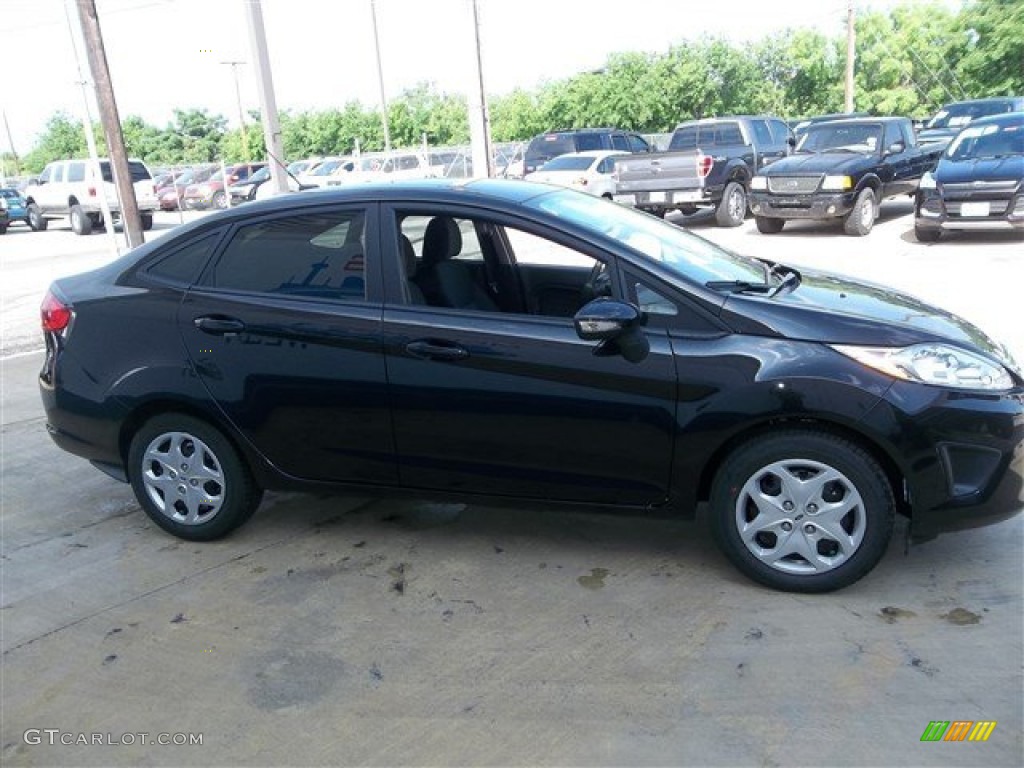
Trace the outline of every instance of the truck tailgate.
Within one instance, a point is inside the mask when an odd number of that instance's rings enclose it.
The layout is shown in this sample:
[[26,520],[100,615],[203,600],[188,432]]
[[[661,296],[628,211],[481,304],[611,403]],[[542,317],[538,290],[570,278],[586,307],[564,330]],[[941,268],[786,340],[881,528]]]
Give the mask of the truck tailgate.
[[698,153],[693,151],[676,152],[627,156],[615,161],[615,172],[617,180],[616,193],[625,194],[641,192],[702,189],[704,185],[704,178],[698,171]]

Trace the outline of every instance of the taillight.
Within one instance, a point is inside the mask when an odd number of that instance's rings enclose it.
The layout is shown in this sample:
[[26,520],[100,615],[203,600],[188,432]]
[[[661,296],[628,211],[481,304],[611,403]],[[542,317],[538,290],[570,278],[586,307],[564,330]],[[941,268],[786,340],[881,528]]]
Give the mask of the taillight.
[[705,178],[709,175],[714,163],[714,157],[700,153],[697,157],[697,165],[698,173],[701,178]]
[[577,180],[577,184],[580,186],[586,186],[588,183],[588,179],[585,177],[581,177]]
[[44,298],[40,308],[42,329],[46,332],[61,332],[68,326],[72,316],[71,309],[54,296],[49,290]]
[[94,197],[97,195],[97,191],[95,187],[87,187],[87,192],[90,197]]

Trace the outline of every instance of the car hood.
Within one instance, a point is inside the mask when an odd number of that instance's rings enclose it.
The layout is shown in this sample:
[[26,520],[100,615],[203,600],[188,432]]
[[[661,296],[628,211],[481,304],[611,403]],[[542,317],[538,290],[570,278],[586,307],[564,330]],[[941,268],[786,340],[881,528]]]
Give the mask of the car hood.
[[943,142],[947,143],[957,134],[960,129],[942,128],[924,129],[918,133],[918,143],[924,143]]
[[767,332],[795,339],[826,343],[900,347],[918,343],[944,341],[975,350],[1017,369],[1006,347],[994,341],[974,325],[955,315],[911,296],[883,286],[823,272],[802,271],[800,284],[796,288],[773,297],[762,294],[730,294],[722,308],[722,317],[736,328],[756,332]]
[[853,154],[846,152],[824,152],[826,153],[792,155],[775,161],[758,172],[761,176],[806,175],[828,173],[842,174],[847,173],[853,173],[860,169],[867,168],[876,163],[876,157],[872,155]]
[[1024,155],[1015,155],[999,158],[968,159],[956,161],[943,157],[937,167],[934,175],[939,183],[961,183],[979,180],[987,181],[1006,180],[1024,181]]

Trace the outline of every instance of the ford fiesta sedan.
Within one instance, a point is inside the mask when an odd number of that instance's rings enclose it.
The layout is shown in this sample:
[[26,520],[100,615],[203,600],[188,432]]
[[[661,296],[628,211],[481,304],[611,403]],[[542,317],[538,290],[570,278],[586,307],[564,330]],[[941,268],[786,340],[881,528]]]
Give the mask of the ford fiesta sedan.
[[144,510],[161,528],[188,540],[210,540],[227,534],[251,517],[265,489],[342,489],[365,494],[400,491],[418,497],[576,506],[688,516],[706,500],[714,535],[728,558],[749,577],[774,588],[807,592],[831,591],[858,580],[880,560],[892,535],[895,513],[910,517],[914,538],[1001,521],[1021,511],[1024,482],[1024,378],[1004,348],[960,318],[888,289],[735,254],[648,215],[577,192],[524,182],[439,180],[346,188],[255,203],[193,222],[103,268],[54,282],[41,307],[47,354],[39,380],[50,433],[57,444],[131,486]]

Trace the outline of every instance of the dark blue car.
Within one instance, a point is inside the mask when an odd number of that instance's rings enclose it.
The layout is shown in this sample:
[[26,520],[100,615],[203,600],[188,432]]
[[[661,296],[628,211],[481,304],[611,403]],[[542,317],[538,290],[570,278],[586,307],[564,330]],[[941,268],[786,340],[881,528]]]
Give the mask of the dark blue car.
[[999,230],[1024,232],[1024,112],[1015,112],[976,120],[958,134],[942,154],[934,170],[923,177],[916,194],[915,215],[915,235],[920,242],[935,242],[945,230]]

